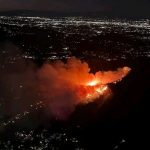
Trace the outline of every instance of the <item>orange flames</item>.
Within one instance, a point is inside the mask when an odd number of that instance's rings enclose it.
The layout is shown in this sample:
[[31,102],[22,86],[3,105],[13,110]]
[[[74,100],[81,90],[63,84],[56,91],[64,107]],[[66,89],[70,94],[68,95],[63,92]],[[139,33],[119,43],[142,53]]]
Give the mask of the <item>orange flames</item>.
[[44,99],[45,99],[49,106],[52,113],[56,116],[60,118],[65,118],[74,110],[76,105],[83,103],[84,104],[91,102],[101,97],[107,96],[110,92],[110,89],[108,85],[110,83],[115,83],[122,80],[130,71],[131,70],[129,67],[125,67],[117,69],[117,71],[99,71],[94,74],[90,73],[90,69],[87,63],[75,58],[69,58],[66,64],[61,61],[58,61],[52,64],[44,64],[44,65],[40,70],[38,74],[38,76],[40,83],[40,92],[41,92]]
[[81,99],[81,103],[88,103],[93,101],[101,97],[102,96],[106,95],[104,94],[109,94],[107,93],[111,91],[110,90],[108,86],[109,85],[103,85],[97,84],[97,82],[95,81],[91,81],[93,82],[90,82],[85,85],[78,87],[77,93],[79,98]]

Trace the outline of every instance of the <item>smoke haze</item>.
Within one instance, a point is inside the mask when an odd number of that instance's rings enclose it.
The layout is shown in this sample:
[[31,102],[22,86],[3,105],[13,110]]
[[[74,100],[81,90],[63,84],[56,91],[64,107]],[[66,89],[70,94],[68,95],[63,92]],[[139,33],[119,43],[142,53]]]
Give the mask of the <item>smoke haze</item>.
[[[76,105],[83,103],[87,103],[87,98],[90,94],[90,99],[97,98],[100,96],[96,96],[99,88],[101,90],[99,94],[104,94],[103,91],[103,87],[102,86],[121,80],[129,73],[130,69],[129,67],[120,68],[116,71],[110,71],[102,72],[100,71],[94,74],[90,73],[90,69],[87,63],[73,57],[73,58],[68,59],[67,63],[63,63],[62,61],[58,61],[52,64],[44,64],[40,70],[38,72],[39,89],[41,94],[43,98],[48,104],[50,110],[53,115],[63,119],[67,117],[70,113],[74,111]],[[89,84],[93,81],[97,81],[96,82],[93,86]]]

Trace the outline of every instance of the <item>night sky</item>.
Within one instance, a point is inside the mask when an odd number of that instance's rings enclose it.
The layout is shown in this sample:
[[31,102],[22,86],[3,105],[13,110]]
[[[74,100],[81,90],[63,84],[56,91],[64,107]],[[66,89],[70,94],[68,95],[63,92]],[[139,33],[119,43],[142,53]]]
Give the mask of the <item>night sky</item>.
[[0,11],[15,10],[21,9],[26,10],[37,10],[46,11],[67,12],[102,12],[108,14],[108,13],[117,16],[131,16],[149,18],[150,16],[150,1],[148,0],[0,0]]

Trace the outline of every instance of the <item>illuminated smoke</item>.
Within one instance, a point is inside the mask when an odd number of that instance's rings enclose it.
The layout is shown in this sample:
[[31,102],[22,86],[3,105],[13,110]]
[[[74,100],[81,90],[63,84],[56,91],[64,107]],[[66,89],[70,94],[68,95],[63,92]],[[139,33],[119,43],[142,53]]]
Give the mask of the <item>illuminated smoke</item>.
[[98,98],[100,98],[108,94],[110,90],[107,84],[110,83],[114,83],[119,81],[123,78],[129,73],[131,69],[127,67],[120,68],[115,71],[101,71],[94,73],[96,74],[90,73],[90,69],[87,63],[75,58],[69,58],[66,64],[61,61],[58,61],[54,63],[50,64],[44,64],[40,70],[38,72],[39,87],[39,91],[41,94],[42,99],[44,99],[44,100],[48,106],[50,112],[56,117],[60,119],[66,119],[74,110],[76,105],[81,104],[85,104],[89,102],[93,101]]

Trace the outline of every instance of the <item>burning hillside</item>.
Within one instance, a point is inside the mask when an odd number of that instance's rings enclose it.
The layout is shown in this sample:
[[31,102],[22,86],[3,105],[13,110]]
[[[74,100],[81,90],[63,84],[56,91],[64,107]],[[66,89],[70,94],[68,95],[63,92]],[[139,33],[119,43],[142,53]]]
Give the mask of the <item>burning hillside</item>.
[[94,74],[90,73],[90,69],[87,63],[75,58],[69,58],[66,64],[61,61],[58,61],[52,64],[44,64],[42,68],[39,70],[38,75],[39,82],[40,92],[42,96],[48,105],[50,110],[52,114],[61,119],[65,119],[75,108],[76,105],[81,104],[85,104],[87,103],[95,100],[110,93],[110,89],[108,85],[110,83],[115,83],[122,80],[130,71],[131,70],[129,67],[125,67],[117,69],[117,71],[99,71]]

